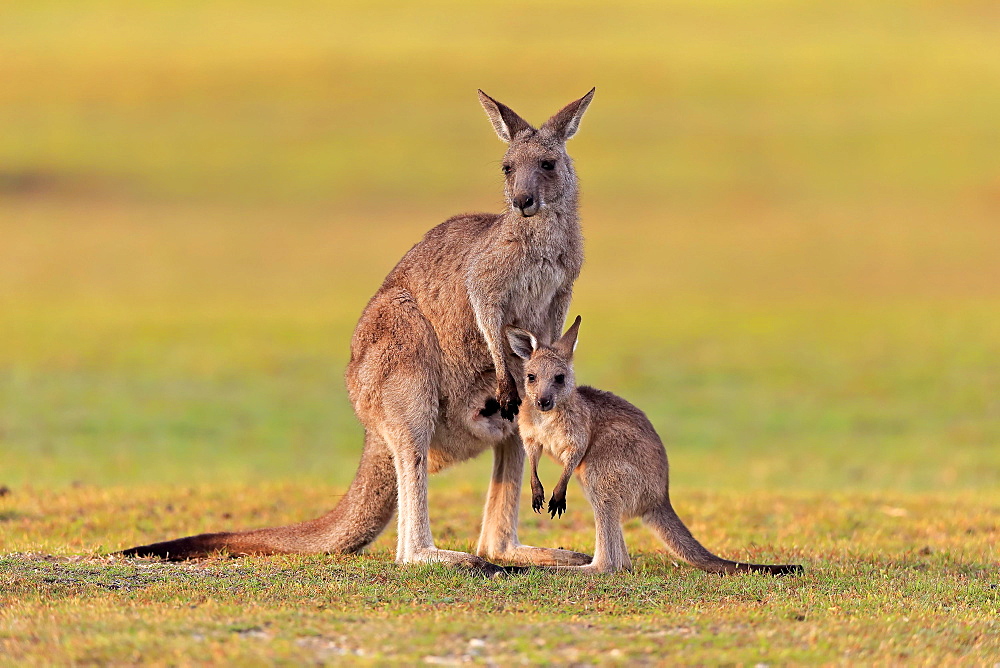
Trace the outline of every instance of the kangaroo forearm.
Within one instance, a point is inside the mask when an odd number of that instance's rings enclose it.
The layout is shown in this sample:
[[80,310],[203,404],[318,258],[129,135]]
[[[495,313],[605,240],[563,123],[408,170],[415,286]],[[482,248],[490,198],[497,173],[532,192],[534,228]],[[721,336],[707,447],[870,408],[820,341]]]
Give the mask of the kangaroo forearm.
[[563,469],[558,483],[565,489],[572,476],[583,460],[586,449],[584,446],[574,445],[575,449],[566,463]]
[[485,342],[495,368],[498,384],[502,384],[510,373],[502,345],[502,333],[504,313],[504,309],[501,305],[473,298],[470,294],[470,299],[473,307],[477,326]]
[[532,469],[532,477],[537,480],[538,477],[537,469],[540,459],[540,448],[529,450],[529,459]]
[[584,448],[578,448],[565,465],[553,491],[553,498],[564,501],[569,482],[574,472],[581,462],[583,458]]
[[537,467],[533,467],[531,482],[532,500],[532,509],[539,514],[544,506],[544,488],[537,474]]
[[560,498],[564,498],[567,490],[569,481],[572,476],[572,469],[567,468],[563,471],[554,488],[553,495]]
[[551,337],[550,341],[556,341],[560,336],[569,311],[569,307],[572,299],[572,292],[571,288],[558,291],[553,300],[549,311],[551,327]]
[[539,486],[541,485],[537,470],[541,455],[541,444],[534,441],[526,441],[524,446],[531,469],[531,481],[533,486],[537,482]]

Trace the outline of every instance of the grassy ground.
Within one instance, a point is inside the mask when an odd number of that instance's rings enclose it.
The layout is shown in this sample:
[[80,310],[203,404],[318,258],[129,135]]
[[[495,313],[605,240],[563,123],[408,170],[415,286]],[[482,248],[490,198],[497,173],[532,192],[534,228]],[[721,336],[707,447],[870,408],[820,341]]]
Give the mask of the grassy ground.
[[[1000,527],[1000,135],[997,131],[1000,15],[993,3],[599,2],[507,3],[492,9],[461,3],[90,3],[8,2],[0,26],[0,462],[0,662],[431,661],[599,663],[632,660],[693,663],[847,662],[994,663],[999,660],[997,536]],[[647,411],[669,446],[678,510],[706,545],[732,558],[803,562],[802,578],[718,578],[675,566],[637,525],[628,533],[635,574],[577,579],[540,573],[489,583],[433,568],[401,569],[391,563],[392,530],[366,556],[253,559],[175,565],[109,560],[113,549],[182,533],[298,520],[327,510],[351,479],[362,441],[341,382],[352,324],[383,276],[427,228],[460,210],[497,210],[501,149],[473,95],[479,86],[537,122],[596,83],[598,94],[571,149],[581,174],[587,261],[573,308],[585,317],[578,359],[580,380],[620,393]],[[471,548],[490,466],[486,457],[435,477],[431,495],[434,533],[442,547]],[[579,489],[571,486],[570,515],[556,522],[523,513],[523,538],[532,543],[592,550],[591,517]]]
[[[989,663],[1000,651],[1000,583],[996,570],[996,544],[1000,534],[998,494],[918,496],[894,493],[688,492],[677,503],[696,534],[718,551],[740,559],[804,562],[806,576],[780,579],[755,576],[723,578],[676,566],[658,550],[649,532],[630,531],[636,572],[611,576],[581,577],[535,572],[501,581],[483,581],[435,567],[399,568],[392,564],[391,531],[366,556],[262,558],[174,565],[96,557],[93,549],[111,534],[133,542],[155,532],[189,531],[223,524],[283,522],[326,507],[337,489],[267,485],[263,490],[217,486],[178,489],[80,488],[50,493],[29,492],[2,512],[11,533],[9,547],[36,551],[0,556],[0,646],[9,660],[66,662],[317,661],[353,660],[454,663],[472,660],[503,665],[522,662],[590,663],[640,661],[697,663],[848,662]],[[469,550],[481,496],[478,489],[458,484],[435,492],[434,524],[441,544]],[[578,492],[568,515],[557,523],[526,516],[523,537],[537,543],[592,549],[591,519]],[[85,556],[44,556],[82,552]]]

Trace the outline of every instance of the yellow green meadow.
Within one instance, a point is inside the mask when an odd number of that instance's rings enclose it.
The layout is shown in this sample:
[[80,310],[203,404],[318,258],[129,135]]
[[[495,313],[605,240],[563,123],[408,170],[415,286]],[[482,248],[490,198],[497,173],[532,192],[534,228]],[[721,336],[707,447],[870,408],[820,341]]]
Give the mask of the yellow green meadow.
[[[0,664],[341,663],[986,664],[1000,659],[1000,202],[1000,9],[990,2],[508,2],[79,2],[13,0],[0,9]],[[353,324],[386,273],[423,232],[457,212],[502,208],[499,161],[503,151],[475,97],[479,87],[536,123],[593,87],[598,94],[570,148],[580,176],[587,260],[571,312],[584,316],[576,365],[579,381],[616,392],[647,411],[668,447],[676,509],[707,547],[729,558],[803,563],[807,573],[797,578],[716,577],[674,563],[640,524],[628,524],[635,573],[586,578],[536,571],[499,581],[393,562],[394,530],[363,555],[228,559],[179,564],[113,559],[115,549],[183,534],[301,520],[330,509],[353,476],[362,440],[341,380]],[[491,464],[486,456],[433,478],[431,522],[440,547],[473,549]],[[593,550],[593,518],[575,483],[562,520],[535,515],[522,503],[522,538],[528,543]]]

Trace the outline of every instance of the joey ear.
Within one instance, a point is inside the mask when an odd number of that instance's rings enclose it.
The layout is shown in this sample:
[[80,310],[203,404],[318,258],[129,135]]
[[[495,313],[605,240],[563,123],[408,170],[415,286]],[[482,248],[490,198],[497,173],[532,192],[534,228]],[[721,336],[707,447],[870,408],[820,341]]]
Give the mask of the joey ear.
[[578,341],[578,333],[582,318],[578,315],[573,323],[556,343],[552,346],[559,354],[568,359],[573,357]]
[[542,125],[541,129],[556,136],[565,141],[572,137],[578,130],[582,116],[586,111],[597,89],[593,87],[585,96],[567,105]]
[[535,336],[528,331],[518,328],[509,326],[505,328],[506,337],[511,349],[516,356],[526,360],[530,358],[532,354],[538,347],[538,342]]
[[534,131],[534,128],[511,109],[487,95],[482,90],[478,90],[479,99],[491,122],[497,134],[503,141],[510,143],[517,134],[524,130]]

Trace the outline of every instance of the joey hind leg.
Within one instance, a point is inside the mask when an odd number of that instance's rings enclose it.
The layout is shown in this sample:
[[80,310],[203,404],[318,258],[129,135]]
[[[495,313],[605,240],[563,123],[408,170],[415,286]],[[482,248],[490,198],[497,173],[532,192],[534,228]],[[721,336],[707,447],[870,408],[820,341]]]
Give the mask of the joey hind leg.
[[595,554],[590,569],[596,572],[615,572],[621,570],[631,570],[631,563],[624,537],[621,520],[621,510],[617,503],[609,500],[600,501],[594,500],[594,509],[596,536]]
[[557,569],[586,573],[611,573],[623,570],[631,570],[632,565],[628,554],[621,522],[621,510],[614,501],[594,501],[593,506],[596,531],[596,542],[593,560],[588,565],[564,567]]
[[589,555],[563,549],[536,547],[520,544],[517,532],[518,511],[525,457],[524,449],[518,437],[512,436],[494,446],[494,465],[485,507],[482,528],[476,553],[483,557],[523,565],[554,566],[588,564],[591,560]]

